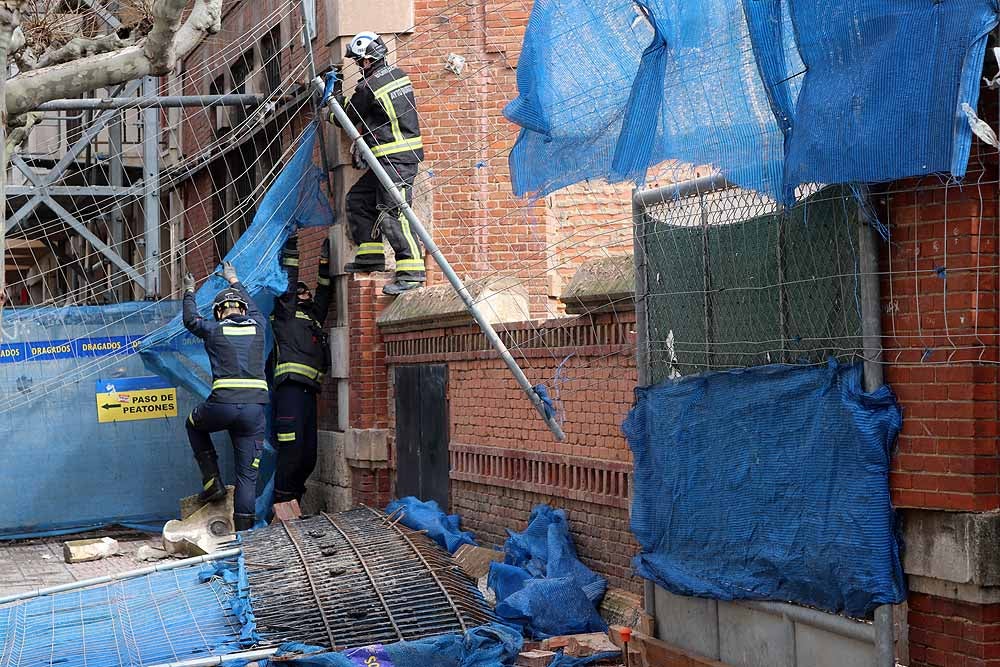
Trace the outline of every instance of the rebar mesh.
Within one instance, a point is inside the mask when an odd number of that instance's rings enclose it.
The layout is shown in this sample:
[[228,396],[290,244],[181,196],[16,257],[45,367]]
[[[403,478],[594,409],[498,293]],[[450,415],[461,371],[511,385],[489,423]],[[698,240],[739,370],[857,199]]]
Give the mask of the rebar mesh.
[[651,382],[712,369],[747,367],[773,363],[821,363],[830,357],[851,358],[861,349],[861,311],[858,281],[858,243],[860,212],[857,200],[850,187],[804,188],[796,205],[785,211],[764,195],[734,187],[675,199],[668,196],[640,212],[641,249],[644,254]]

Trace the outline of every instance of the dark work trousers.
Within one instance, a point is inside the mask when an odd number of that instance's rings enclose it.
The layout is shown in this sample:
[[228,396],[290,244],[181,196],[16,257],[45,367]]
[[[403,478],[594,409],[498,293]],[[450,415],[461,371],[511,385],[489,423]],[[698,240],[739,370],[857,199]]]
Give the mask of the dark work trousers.
[[[373,171],[368,170],[348,192],[346,206],[352,239],[358,247],[354,262],[359,265],[370,266],[377,270],[384,266],[385,261],[381,236],[385,236],[393,249],[396,261],[396,279],[421,282],[425,280],[425,268],[422,248],[408,221],[396,205],[392,196],[382,185]],[[403,193],[408,205],[412,205],[412,189],[419,164],[401,164],[382,161],[383,166]]]
[[275,475],[275,502],[284,502],[294,499],[301,500],[306,490],[306,482],[314,470],[317,462],[317,395],[313,389],[292,380],[287,380],[274,389],[273,396],[275,439],[277,450],[277,461]]
[[194,453],[208,452],[213,457],[218,457],[209,434],[220,431],[228,431],[235,450],[236,476],[234,514],[255,515],[256,485],[260,456],[266,431],[265,405],[256,404],[231,404],[206,401],[195,408],[186,423],[189,440]]

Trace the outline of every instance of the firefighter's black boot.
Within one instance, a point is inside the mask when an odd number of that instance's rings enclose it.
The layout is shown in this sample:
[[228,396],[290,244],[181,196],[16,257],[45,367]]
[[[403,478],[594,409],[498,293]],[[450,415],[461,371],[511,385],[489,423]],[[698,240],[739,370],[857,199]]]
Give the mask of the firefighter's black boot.
[[385,270],[385,263],[379,264],[357,263],[355,260],[344,265],[344,273],[361,273],[384,272]]
[[227,493],[226,489],[222,482],[217,458],[213,452],[198,453],[195,457],[201,472],[203,484],[203,490],[197,495],[200,502],[207,503],[216,502],[222,500],[226,497]]
[[234,513],[234,527],[237,532],[242,532],[253,528],[255,521],[255,515],[251,514],[244,514]]

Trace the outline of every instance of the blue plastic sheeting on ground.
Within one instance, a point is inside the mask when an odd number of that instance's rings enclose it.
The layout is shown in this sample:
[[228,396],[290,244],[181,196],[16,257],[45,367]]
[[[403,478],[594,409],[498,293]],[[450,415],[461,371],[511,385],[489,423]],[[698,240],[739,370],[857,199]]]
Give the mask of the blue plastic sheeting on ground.
[[603,631],[608,627],[595,608],[606,590],[607,582],[579,561],[564,512],[540,504],[532,510],[527,528],[522,532],[508,531],[509,537],[504,546],[505,563],[491,563],[487,584],[497,596],[496,613],[503,621],[519,628],[525,633],[537,638],[566,634]]
[[[560,578],[531,578],[523,580],[523,587],[502,598],[498,594],[495,612],[502,621],[518,628],[525,634],[538,639],[559,635],[607,631],[608,626],[581,588],[570,577]],[[489,582],[498,583],[494,572],[499,564],[493,563],[491,567]],[[509,582],[497,586],[501,590],[510,590],[511,586]]]
[[[0,521],[0,538],[25,537],[72,532],[112,524],[152,524],[178,516],[177,500],[200,489],[200,477],[185,436],[184,419],[199,399],[177,384],[176,417],[159,417],[133,421],[99,422],[98,389],[127,378],[150,377],[134,347],[143,337],[165,325],[180,310],[179,302],[130,302],[105,306],[36,307],[4,309],[0,350],[0,393],[4,398],[0,421],[0,450],[5,464],[0,472],[0,506],[6,508]],[[223,469],[231,469],[231,453],[221,450]]]
[[509,537],[504,546],[505,554],[505,563],[525,568],[534,577],[569,578],[583,590],[589,600],[595,604],[599,603],[607,587],[606,580],[591,570],[579,560],[570,534],[565,512],[540,504],[533,509],[526,530],[520,533],[508,530]]
[[[272,311],[274,298],[287,288],[287,277],[279,262],[279,254],[290,233],[297,228],[327,226],[333,223],[333,212],[320,186],[324,179],[323,173],[312,161],[316,140],[317,123],[313,122],[305,129],[294,154],[260,202],[251,224],[224,259],[233,263],[243,284],[265,317]],[[184,328],[178,307],[176,317],[142,343],[140,349],[143,360],[149,370],[204,399],[210,394],[211,376],[210,365],[202,343]],[[258,499],[256,511],[259,526],[266,522],[271,510],[275,456],[269,447],[268,454],[262,458],[258,474]],[[211,305],[215,295],[228,285],[221,276],[211,276],[195,294],[201,314],[211,318]],[[214,437],[217,451],[229,451],[228,439],[217,433]],[[273,342],[269,328],[267,334],[267,354]],[[228,475],[232,466],[222,466],[223,475]]]
[[450,553],[455,553],[462,544],[477,544],[471,533],[460,530],[460,517],[456,515],[447,515],[434,500],[422,501],[412,496],[390,502],[386,509],[386,513],[392,515],[402,512],[400,522],[404,525],[415,530],[424,530],[430,538]]
[[[95,587],[25,600],[0,607],[0,655],[7,658],[15,657],[15,664],[58,664],[65,667],[85,667],[99,664],[105,667],[174,662],[243,650],[250,644],[241,640],[241,622],[230,608],[246,601],[236,584],[217,576],[203,582],[203,567],[188,567],[148,575]],[[234,560],[228,567],[238,568]]]
[[901,602],[906,594],[888,482],[890,452],[901,425],[901,413],[887,385],[870,394],[861,390],[862,365],[838,366],[832,363],[824,367],[772,366],[697,375],[636,390],[636,403],[622,426],[634,455],[632,529],[642,548],[634,564],[641,575],[673,593],[727,600],[740,599],[791,601],[856,617],[870,617],[876,605]]
[[[335,653],[325,652],[319,647],[293,643],[283,644],[275,655],[282,660],[266,660],[259,663],[263,667],[372,667],[374,661],[381,667],[496,667],[513,665],[523,644],[523,638],[507,627],[495,624],[490,624],[471,629],[463,635],[445,635],[412,641],[404,641],[388,645],[377,645],[357,648]],[[240,660],[222,663],[227,667],[241,667],[248,662]]]
[[534,3],[517,69],[518,97],[505,109],[505,115],[523,128],[509,159],[515,194],[543,195],[586,178],[642,181],[648,167],[668,159],[717,167],[730,181],[789,203],[799,182],[880,181],[947,170],[961,178],[968,162],[972,134],[960,110],[963,101],[976,108],[987,33],[997,22],[996,0],[958,0],[954,2],[859,0],[830,9],[829,3],[774,0],[539,0]]

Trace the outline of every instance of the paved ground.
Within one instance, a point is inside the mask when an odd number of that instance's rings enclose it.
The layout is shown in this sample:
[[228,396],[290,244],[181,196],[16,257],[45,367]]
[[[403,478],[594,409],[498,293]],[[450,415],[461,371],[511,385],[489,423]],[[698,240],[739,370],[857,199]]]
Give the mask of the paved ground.
[[[135,553],[141,545],[161,546],[160,536],[133,531],[107,530],[74,535],[9,542],[0,542],[0,596],[104,575],[148,566],[153,563],[137,561]],[[108,536],[119,541],[120,555],[86,563],[68,564],[64,562],[63,543],[68,540]]]

